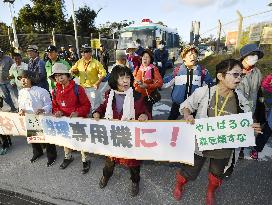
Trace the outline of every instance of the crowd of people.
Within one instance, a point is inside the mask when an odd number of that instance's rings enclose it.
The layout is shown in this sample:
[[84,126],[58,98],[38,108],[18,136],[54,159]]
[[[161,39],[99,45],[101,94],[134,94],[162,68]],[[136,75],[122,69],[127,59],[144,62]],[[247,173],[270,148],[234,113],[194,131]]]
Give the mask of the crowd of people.
[[[116,61],[112,69],[109,69],[109,55],[102,44],[101,51],[101,59],[95,59],[92,54],[92,48],[85,44],[81,50],[81,56],[79,60],[77,55],[68,55],[62,47],[62,53],[58,53],[57,47],[53,45],[48,46],[46,62],[39,57],[39,48],[35,45],[27,46],[28,64],[24,63],[20,54],[14,54],[13,59],[0,50],[0,89],[3,99],[13,112],[17,112],[23,117],[26,113],[43,114],[51,114],[57,117],[78,117],[100,119],[135,120],[143,121],[152,120],[152,106],[161,99],[160,90],[164,88],[163,83],[168,56],[165,41],[160,42],[157,50],[153,52],[140,46],[141,40],[127,44],[127,51],[116,50]],[[255,44],[249,44],[240,49],[240,59],[226,59],[216,65],[215,81],[211,76],[207,68],[199,64],[198,59],[199,50],[195,45],[185,45],[180,55],[182,63],[173,70],[173,79],[168,86],[172,86],[172,105],[168,120],[176,120],[180,117],[193,124],[195,119],[235,114],[252,111],[254,121],[252,125],[256,134],[256,146],[251,149],[251,158],[256,159],[271,135],[272,115],[271,109],[272,99],[272,74],[264,78],[255,64],[265,55]],[[235,154],[234,149],[220,149],[200,152],[196,146],[194,158],[194,166],[182,164],[176,174],[176,182],[173,193],[175,199],[180,201],[186,182],[196,179],[206,159],[210,162],[208,177],[209,181],[207,193],[206,204],[210,205],[215,203],[215,191],[222,183],[223,179],[231,175],[235,162]],[[122,164],[129,168],[132,183],[131,188],[131,195],[136,196],[139,192],[141,161],[134,159],[124,159],[106,156],[105,163],[99,183],[100,188],[106,187],[109,180],[113,173],[115,164]],[[46,144],[47,162],[48,168],[55,163],[57,156],[56,145]],[[59,168],[64,169],[73,161],[72,150],[64,146],[64,159]],[[32,143],[33,155],[30,161],[33,163],[43,155],[42,144]],[[1,135],[2,147],[0,154],[6,154],[11,144],[11,136]],[[87,153],[82,151],[82,175],[89,171],[91,162]],[[102,82],[108,73],[109,77],[106,85],[110,87],[105,93],[104,101],[98,92]],[[14,105],[11,96],[12,91],[18,101],[18,109]],[[238,157],[243,158],[243,148]],[[264,98],[264,91],[268,97]],[[76,83],[74,78],[79,79]]]

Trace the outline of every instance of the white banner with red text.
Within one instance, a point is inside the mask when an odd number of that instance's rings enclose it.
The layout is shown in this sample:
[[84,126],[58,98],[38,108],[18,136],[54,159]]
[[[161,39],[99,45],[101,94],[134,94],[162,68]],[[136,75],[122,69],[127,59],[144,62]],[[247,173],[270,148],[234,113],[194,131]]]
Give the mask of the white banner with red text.
[[211,118],[197,119],[195,126],[182,121],[149,121],[145,122],[133,121],[117,121],[102,120],[96,121],[89,118],[70,118],[64,117],[58,118],[51,116],[35,115],[27,114],[24,118],[15,113],[0,112],[0,134],[27,136],[28,143],[48,143],[68,147],[75,150],[115,157],[136,159],[141,160],[170,161],[168,162],[181,162],[193,165],[194,160],[195,140],[195,135],[200,151],[216,149],[246,147],[255,145],[254,131],[250,126],[252,123],[252,113],[248,113],[218,117]]

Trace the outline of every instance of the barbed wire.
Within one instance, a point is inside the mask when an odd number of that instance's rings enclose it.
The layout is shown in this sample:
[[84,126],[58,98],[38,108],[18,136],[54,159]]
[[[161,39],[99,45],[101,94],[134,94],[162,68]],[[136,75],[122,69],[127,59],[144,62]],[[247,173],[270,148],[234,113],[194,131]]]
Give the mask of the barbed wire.
[[[268,10],[260,12],[246,16],[243,17],[243,19],[247,19],[252,17],[264,14],[270,12],[272,12],[272,9]],[[218,29],[218,26],[216,26],[212,28],[208,30],[207,30],[204,32],[199,35],[202,36],[208,33],[217,29]],[[239,21],[239,19],[235,19],[235,20],[230,21],[220,25],[222,26],[222,27]]]

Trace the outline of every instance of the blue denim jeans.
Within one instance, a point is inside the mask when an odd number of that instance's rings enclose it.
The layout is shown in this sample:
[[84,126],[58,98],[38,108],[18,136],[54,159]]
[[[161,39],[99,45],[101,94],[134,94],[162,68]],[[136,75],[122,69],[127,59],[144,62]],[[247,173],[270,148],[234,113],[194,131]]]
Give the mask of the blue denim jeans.
[[0,84],[0,91],[2,91],[3,95],[3,99],[10,107],[12,112],[13,112],[17,111],[11,97],[10,92],[11,91],[8,86],[10,85],[7,83],[5,84]]

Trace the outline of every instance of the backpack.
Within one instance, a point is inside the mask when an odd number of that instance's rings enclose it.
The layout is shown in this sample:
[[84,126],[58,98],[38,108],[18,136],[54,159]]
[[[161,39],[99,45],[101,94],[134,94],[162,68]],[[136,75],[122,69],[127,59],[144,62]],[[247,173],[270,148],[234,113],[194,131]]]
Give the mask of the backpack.
[[[77,98],[77,102],[79,103],[80,102],[79,97],[79,85],[75,83],[74,90],[74,94],[75,94]],[[53,90],[53,99],[57,98],[56,97],[57,88],[56,86]]]

